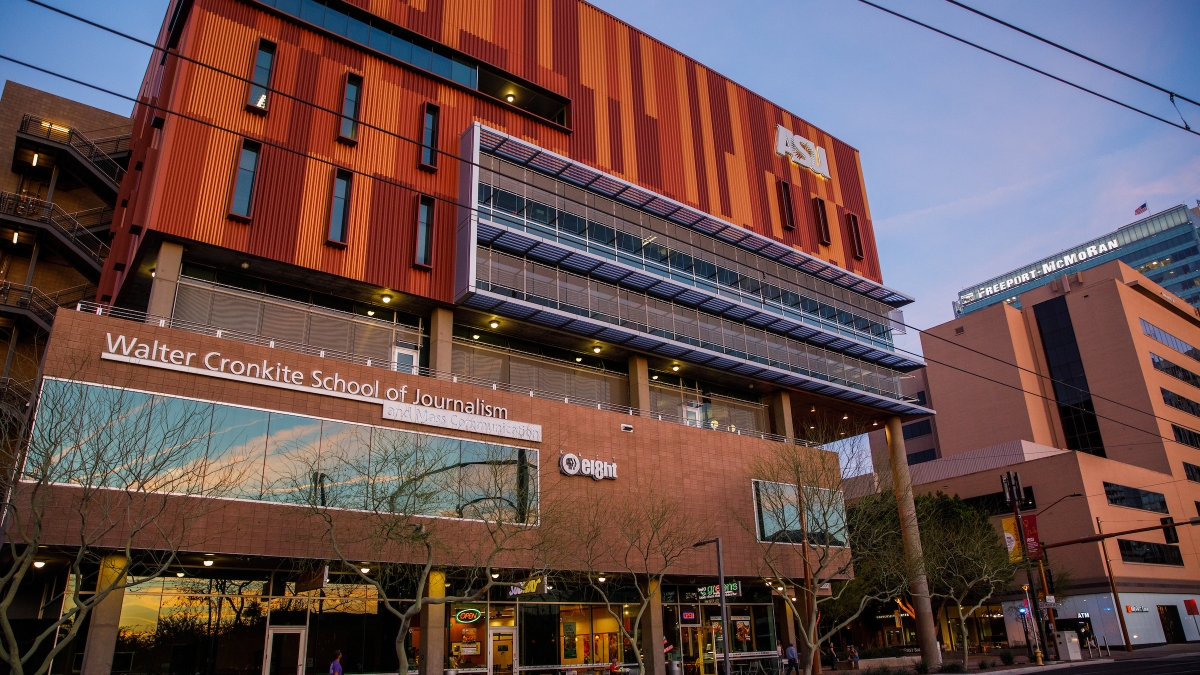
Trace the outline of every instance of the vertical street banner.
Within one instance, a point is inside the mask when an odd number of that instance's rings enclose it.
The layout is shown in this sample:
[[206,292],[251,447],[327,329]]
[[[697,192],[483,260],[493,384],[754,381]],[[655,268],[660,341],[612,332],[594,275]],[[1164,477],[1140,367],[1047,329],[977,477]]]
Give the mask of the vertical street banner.
[[1005,544],[1008,551],[1010,562],[1016,563],[1021,561],[1023,556],[1023,551],[1020,544],[1019,530],[1017,526],[1015,517],[1011,517],[1002,519],[1002,527],[1004,534]]
[[1040,561],[1044,559],[1044,553],[1041,547],[1037,526],[1036,515],[1021,515],[1025,538],[1024,546],[1029,560],[1034,561]]

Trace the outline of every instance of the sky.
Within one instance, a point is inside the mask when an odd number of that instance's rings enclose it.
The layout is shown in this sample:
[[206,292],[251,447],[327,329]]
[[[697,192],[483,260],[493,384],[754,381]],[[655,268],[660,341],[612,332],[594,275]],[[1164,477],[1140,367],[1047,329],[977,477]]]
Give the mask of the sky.
[[[923,329],[952,319],[951,302],[960,289],[1132,222],[1135,208],[1146,202],[1151,213],[1200,200],[1200,138],[1031,72],[852,0],[593,0],[596,5],[771,100],[860,150],[885,283],[918,299],[905,309],[907,322]],[[1004,1],[965,0],[969,5],[1200,102],[1200,2],[1185,0],[1124,2],[1103,0]],[[1,0],[0,52],[132,96],[137,92],[151,50],[59,16],[22,0]],[[1179,118],[1166,95],[1108,72],[939,0],[876,0],[881,4],[1176,122]],[[50,0],[54,4],[152,42],[163,19],[167,0]],[[123,114],[129,113],[130,103],[0,60],[0,79],[10,79]],[[1200,107],[1178,103],[1190,126],[1200,129]],[[898,337],[898,347],[919,350],[916,334]]]

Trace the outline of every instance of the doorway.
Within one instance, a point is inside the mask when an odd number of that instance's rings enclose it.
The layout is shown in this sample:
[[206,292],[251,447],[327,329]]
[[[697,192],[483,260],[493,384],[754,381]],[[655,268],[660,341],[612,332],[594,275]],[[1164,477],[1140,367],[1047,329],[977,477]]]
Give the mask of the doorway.
[[1166,642],[1169,644],[1178,644],[1187,642],[1180,615],[1176,605],[1160,605],[1157,607]]
[[490,675],[512,675],[515,671],[514,666],[517,662],[515,632],[515,628],[510,626],[497,627],[492,625],[489,629],[488,671]]
[[393,370],[408,374],[418,374],[419,354],[417,350],[403,347],[395,346],[392,352],[392,358]]
[[306,652],[306,628],[302,627],[290,626],[286,627],[268,627],[267,632],[263,671],[263,675],[305,675],[304,667]]

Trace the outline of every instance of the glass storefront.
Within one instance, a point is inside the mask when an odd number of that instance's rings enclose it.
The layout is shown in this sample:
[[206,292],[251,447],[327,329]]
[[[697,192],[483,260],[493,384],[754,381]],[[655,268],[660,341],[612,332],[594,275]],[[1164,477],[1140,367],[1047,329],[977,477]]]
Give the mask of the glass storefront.
[[[374,586],[332,582],[324,589],[296,593],[295,583],[280,573],[247,571],[232,578],[171,577],[156,579],[127,589],[124,596],[112,672],[121,674],[172,675],[317,675],[327,672],[335,650],[341,650],[346,673],[395,673],[399,666],[394,644],[400,621],[380,605]],[[56,659],[53,672],[67,675],[81,671],[83,639],[75,641],[71,655]],[[418,616],[405,643],[410,666],[419,662],[420,622]]]
[[[667,660],[679,663],[683,675],[715,675],[725,648],[718,599],[700,600],[697,588],[693,586],[664,587],[663,596],[663,628],[665,643],[663,647]],[[727,597],[730,639],[729,650],[731,662],[752,664],[757,660],[767,672],[775,672],[778,666],[778,654],[770,588],[759,588],[749,583],[741,583],[738,597]]]

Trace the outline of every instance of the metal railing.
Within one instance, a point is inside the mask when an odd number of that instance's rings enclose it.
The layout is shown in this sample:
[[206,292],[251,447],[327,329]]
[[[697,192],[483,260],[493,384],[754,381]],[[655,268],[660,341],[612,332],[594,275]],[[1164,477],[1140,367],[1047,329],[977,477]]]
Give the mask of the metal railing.
[[130,146],[131,135],[118,135],[95,140],[90,139],[76,129],[60,125],[31,114],[25,114],[22,119],[20,131],[53,142],[68,145],[96,168],[100,173],[119,185],[127,169],[109,155],[119,152],[127,151]]
[[54,297],[46,294],[34,287],[3,281],[0,285],[0,306],[17,308],[27,310],[39,318],[48,326],[53,323],[55,314],[59,306]]
[[69,214],[78,224],[89,229],[107,225],[111,225],[114,215],[114,209],[107,206],[102,206],[75,212]]
[[9,414],[22,421],[26,419],[30,406],[34,381],[19,381],[6,377],[0,379],[0,410]]
[[51,225],[76,244],[91,258],[101,266],[109,253],[109,246],[89,230],[73,216],[54,203],[32,198],[14,193],[0,192],[0,213],[27,219]]
[[[540,390],[487,379],[420,367],[412,367],[411,374],[449,382],[467,384],[545,400],[554,401],[641,418],[778,442],[788,442],[787,438],[781,435],[723,425],[714,421],[701,422],[674,415],[643,410],[629,406],[570,396],[562,392]],[[314,346],[160,316],[134,310],[123,309],[88,301],[83,301],[76,304],[77,311],[175,329],[318,357],[331,359],[388,370],[395,370],[391,361],[375,359],[353,353],[323,349]],[[817,447],[821,445],[801,439],[792,439],[797,445]]]

